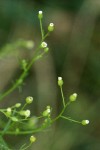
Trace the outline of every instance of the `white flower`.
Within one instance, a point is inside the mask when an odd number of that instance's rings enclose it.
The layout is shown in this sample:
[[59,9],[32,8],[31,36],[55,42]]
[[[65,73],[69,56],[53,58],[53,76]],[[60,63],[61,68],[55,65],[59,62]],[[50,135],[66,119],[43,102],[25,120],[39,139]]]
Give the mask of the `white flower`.
[[25,113],[25,117],[29,117],[31,113],[30,110],[26,110]]
[[42,42],[41,45],[42,48],[46,48],[47,47],[47,43],[46,42]]
[[50,31],[50,32],[54,30],[54,23],[50,23],[48,27],[48,31]]
[[82,125],[85,125],[89,124],[89,120],[82,120]]

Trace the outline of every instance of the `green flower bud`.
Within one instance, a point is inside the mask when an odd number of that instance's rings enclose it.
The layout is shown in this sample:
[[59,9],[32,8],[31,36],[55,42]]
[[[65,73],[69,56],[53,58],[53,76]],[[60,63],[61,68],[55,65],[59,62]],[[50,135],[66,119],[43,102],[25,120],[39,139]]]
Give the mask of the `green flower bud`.
[[82,125],[86,125],[89,124],[89,120],[82,120],[82,123],[81,121]]
[[7,109],[6,115],[7,114],[9,117],[11,115],[11,111],[12,111],[10,107],[8,108]]
[[16,103],[15,106],[17,108],[19,108],[21,105],[21,103]]
[[26,118],[30,116],[31,113],[30,110],[22,110],[18,113],[22,116],[25,116]]
[[43,113],[44,118],[45,117],[50,116],[51,111],[50,106],[47,106],[47,108]]
[[61,86],[63,85],[63,82],[62,77],[58,77],[58,85]]
[[25,115],[26,119],[28,117],[30,117],[31,112],[29,111],[31,110],[27,110],[25,111]]
[[43,18],[43,13],[44,12],[40,11],[38,13],[38,18],[41,19]]
[[69,101],[75,101],[77,97],[77,93],[73,93],[75,94],[70,95],[69,99],[71,100]]
[[32,143],[36,141],[36,137],[35,136],[31,136],[30,139],[31,144]]
[[17,117],[11,117],[11,120],[15,122],[18,122],[19,121]]
[[45,50],[44,51],[47,53],[49,50],[49,48],[47,47],[43,49]]
[[48,27],[48,31],[51,32],[54,30],[54,24],[52,23],[50,23]]
[[31,104],[33,101],[33,97],[29,96],[26,98],[26,103],[29,104]]

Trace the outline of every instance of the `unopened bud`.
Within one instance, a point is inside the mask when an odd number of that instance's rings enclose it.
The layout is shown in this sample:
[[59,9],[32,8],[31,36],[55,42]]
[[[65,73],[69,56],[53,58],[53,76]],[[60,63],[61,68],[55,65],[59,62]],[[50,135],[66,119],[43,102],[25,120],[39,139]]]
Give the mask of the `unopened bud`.
[[43,13],[44,12],[40,11],[38,13],[38,18],[41,19],[43,18]]
[[77,93],[73,93],[75,94],[70,95],[69,99],[71,100],[69,101],[75,101],[77,97]]
[[63,82],[62,77],[58,77],[58,85],[61,86],[63,85]]
[[48,27],[48,31],[51,32],[54,30],[54,24],[52,23],[50,23]]

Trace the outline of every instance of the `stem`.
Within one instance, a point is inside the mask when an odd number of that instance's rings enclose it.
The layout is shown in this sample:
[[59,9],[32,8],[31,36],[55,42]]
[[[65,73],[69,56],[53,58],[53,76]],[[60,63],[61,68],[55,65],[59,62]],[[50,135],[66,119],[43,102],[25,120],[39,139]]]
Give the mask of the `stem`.
[[52,122],[54,122],[60,118],[64,112],[66,108],[70,103],[70,101],[66,104],[65,105],[65,106],[57,117],[52,120]]
[[[32,59],[28,66],[27,65],[26,71],[25,69],[23,73],[22,71],[22,73],[18,79],[15,83],[14,85],[13,83],[13,86],[5,92],[4,93],[0,95],[0,101],[2,101],[4,97],[5,97],[14,91],[19,85],[23,83],[23,81],[26,77],[29,70],[35,61],[39,59],[43,56],[45,52],[43,52],[43,53],[39,55],[36,53],[36,54]],[[35,51],[38,51],[39,47],[38,49]],[[36,55],[37,55],[37,56],[36,57]]]
[[[9,128],[12,121],[13,120],[9,119],[6,125],[3,130],[1,135],[3,136]],[[13,117],[16,111],[14,110],[12,115]]]
[[62,86],[60,86],[61,94],[63,102],[63,106],[65,107],[65,100],[62,88]]
[[31,142],[29,145],[24,148],[19,149],[21,150],[25,150],[29,148],[32,144]]
[[68,120],[72,122],[81,124],[82,122],[72,119],[68,117],[63,116],[59,116],[62,118]]
[[[15,132],[17,131],[6,131],[6,133],[4,134],[9,135],[7,134],[12,135],[21,135],[30,134],[43,131],[43,129],[41,127],[33,130],[24,131],[21,131],[17,133]],[[3,131],[0,131],[0,133],[1,135]]]
[[42,24],[42,20],[40,18],[40,27],[42,39],[43,42],[44,36]]

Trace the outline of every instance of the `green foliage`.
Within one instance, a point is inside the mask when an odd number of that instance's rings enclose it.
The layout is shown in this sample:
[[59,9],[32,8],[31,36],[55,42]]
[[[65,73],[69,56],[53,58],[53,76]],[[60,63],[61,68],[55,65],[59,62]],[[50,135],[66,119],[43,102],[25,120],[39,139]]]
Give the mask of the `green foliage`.
[[[29,148],[32,144],[32,143],[36,141],[36,137],[32,134],[46,130],[48,128],[56,121],[60,118],[84,125],[86,125],[90,122],[88,120],[84,120],[80,121],[75,120],[69,117],[64,116],[64,113],[68,105],[69,105],[74,101],[77,99],[77,94],[75,93],[70,96],[68,101],[66,102],[64,95],[62,86],[63,86],[64,81],[63,81],[62,77],[58,77],[58,85],[60,88],[60,90],[62,98],[62,102],[63,106],[61,111],[54,119],[52,116],[53,108],[50,107],[52,106],[47,106],[45,110],[39,115],[41,116],[33,116],[31,113],[30,109],[27,109],[27,107],[33,103],[33,97],[30,96],[26,97],[25,102],[24,104],[18,103],[12,106],[7,107],[9,108],[0,109],[0,112],[6,117],[5,122],[1,123],[0,130],[0,149],[11,150],[13,149],[11,148],[10,148],[4,140],[4,135],[28,135],[29,133],[30,137],[29,142],[30,143],[22,145],[19,149],[20,150],[25,150]],[[42,25],[43,13],[42,11],[39,11],[38,16],[40,22],[41,36],[41,40],[39,45],[36,49],[31,61],[28,61],[24,59],[21,62],[21,66],[22,72],[20,76],[16,80],[12,86],[6,91],[0,95],[0,101],[3,101],[5,97],[12,93],[17,87],[22,86],[24,81],[28,74],[30,69],[34,63],[36,61],[40,59],[47,53],[49,49],[47,44],[45,41],[46,39],[49,35],[54,29],[54,24],[52,23],[51,22],[48,26],[48,32],[45,34],[44,30]],[[34,47],[34,43],[35,42],[31,41],[18,40],[18,41],[12,44],[8,44],[5,46],[3,48],[1,52],[1,57],[4,57],[5,53],[8,53],[12,51],[12,49],[16,49],[19,47],[24,47],[29,49]]]

